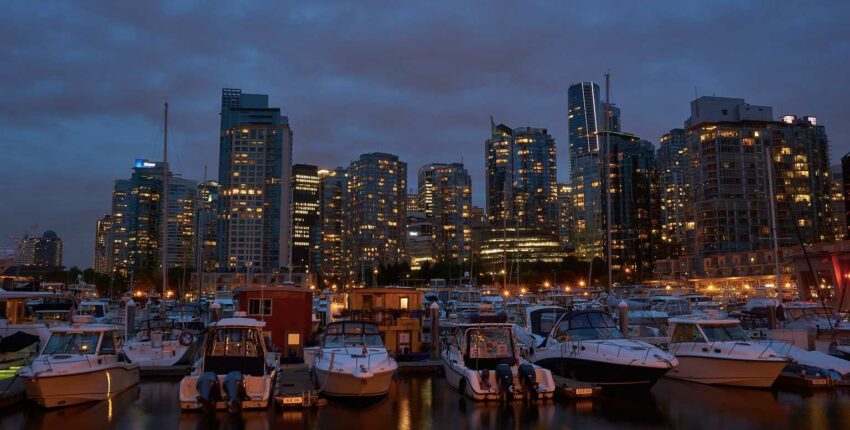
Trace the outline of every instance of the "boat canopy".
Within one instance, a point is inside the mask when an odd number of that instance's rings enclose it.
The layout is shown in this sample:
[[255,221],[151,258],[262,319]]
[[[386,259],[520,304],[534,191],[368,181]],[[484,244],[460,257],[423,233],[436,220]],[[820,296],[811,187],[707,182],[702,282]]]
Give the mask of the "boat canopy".
[[613,319],[605,312],[597,310],[586,310],[584,311],[575,311],[564,314],[557,326],[554,333],[557,340],[564,341],[591,340],[610,339],[620,339],[624,336],[619,330]]

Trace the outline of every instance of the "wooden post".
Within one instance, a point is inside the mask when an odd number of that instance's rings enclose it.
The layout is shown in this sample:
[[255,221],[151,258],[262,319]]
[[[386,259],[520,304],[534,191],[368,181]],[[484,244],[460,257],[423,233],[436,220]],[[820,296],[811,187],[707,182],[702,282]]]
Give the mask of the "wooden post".
[[433,302],[429,307],[431,324],[430,322],[431,334],[431,359],[440,359],[440,325],[439,321],[440,309],[438,302]]
[[628,318],[628,304],[625,300],[621,300],[618,305],[619,314],[618,314],[620,330],[623,333],[624,337],[628,337],[628,325],[629,327]]

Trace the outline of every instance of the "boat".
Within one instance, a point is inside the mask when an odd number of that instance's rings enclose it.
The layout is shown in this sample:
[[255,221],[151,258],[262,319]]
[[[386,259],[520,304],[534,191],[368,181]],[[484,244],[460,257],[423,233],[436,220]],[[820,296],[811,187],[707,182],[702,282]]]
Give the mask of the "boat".
[[268,352],[262,330],[265,326],[265,322],[243,317],[224,318],[209,325],[202,349],[202,354],[193,367],[192,373],[180,381],[179,396],[182,410],[202,410],[206,412],[226,409],[232,413],[237,413],[244,409],[258,409],[268,407],[277,373],[277,363],[273,353]]
[[601,386],[603,390],[622,389],[649,389],[663,376],[678,365],[677,359],[671,355],[652,345],[636,339],[625,339],[609,314],[600,310],[580,310],[564,314],[543,342],[531,352],[531,361],[550,370],[559,376]]
[[190,353],[197,340],[197,333],[188,329],[177,321],[169,318],[155,318],[142,323],[142,327],[132,339],[126,341],[123,350],[131,361],[143,367],[169,367],[191,359]]
[[58,326],[50,329],[50,338],[38,357],[28,366],[18,370],[17,375],[24,379],[27,397],[31,400],[46,408],[60,407],[95,401],[107,400],[139,383],[139,364],[131,363],[118,348],[117,336],[119,327],[113,325],[95,324],[74,324],[67,326]]
[[667,377],[706,384],[711,384],[758,388],[766,388],[771,386],[789,362],[783,353],[778,352],[767,344],[751,341],[736,319],[707,318],[692,316],[672,318],[669,320],[670,328],[669,351],[679,360],[679,365],[666,375]]
[[511,323],[461,323],[450,326],[448,336],[444,338],[441,356],[445,375],[449,385],[464,395],[480,401],[495,400],[509,401],[516,399],[548,399],[553,397],[556,387],[551,372],[525,360],[520,356],[517,340]]
[[377,326],[373,323],[358,321],[331,322],[323,332],[320,347],[313,361],[313,370],[319,390],[322,394],[339,397],[375,398],[383,396],[388,393],[398,366],[384,346]]
[[517,337],[520,343],[528,347],[536,347],[542,343],[558,321],[568,310],[564,307],[553,305],[538,305],[536,306],[528,306],[522,309],[522,314],[513,320],[514,321]]

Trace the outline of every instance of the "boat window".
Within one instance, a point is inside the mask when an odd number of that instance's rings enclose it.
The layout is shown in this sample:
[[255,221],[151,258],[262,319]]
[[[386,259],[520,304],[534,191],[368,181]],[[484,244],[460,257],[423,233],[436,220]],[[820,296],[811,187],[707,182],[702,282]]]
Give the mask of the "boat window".
[[468,359],[493,359],[510,358],[514,356],[513,352],[512,329],[509,327],[488,327],[484,328],[476,328],[468,330],[467,335],[467,355]]
[[603,339],[619,339],[623,337],[612,318],[603,312],[589,312],[574,316],[568,320],[563,321],[558,327],[556,337],[562,340],[580,340]]
[[352,323],[330,324],[325,330],[323,338],[323,346],[326,348],[339,348],[361,346],[364,344],[369,347],[383,347],[383,341],[377,328],[374,324]]
[[741,327],[737,325],[703,325],[702,329],[709,341],[713,342],[724,341],[749,341],[749,339]]
[[691,324],[678,324],[674,330],[672,337],[672,342],[704,342],[704,338],[695,325]]
[[210,349],[210,355],[220,357],[260,357],[262,352],[261,341],[257,331],[258,330],[245,328],[223,328],[215,330]]
[[116,354],[114,338],[112,333],[104,333],[103,340],[102,338],[99,354]]
[[44,355],[63,354],[93,354],[95,352],[100,335],[99,333],[77,333],[57,332],[52,334],[43,352]]

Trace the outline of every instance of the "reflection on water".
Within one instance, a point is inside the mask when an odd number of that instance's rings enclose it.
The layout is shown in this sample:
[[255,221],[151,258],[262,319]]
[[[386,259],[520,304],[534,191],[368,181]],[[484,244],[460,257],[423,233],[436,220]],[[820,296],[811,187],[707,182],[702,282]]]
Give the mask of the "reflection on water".
[[575,401],[552,401],[534,406],[518,402],[509,405],[481,404],[463,398],[449,388],[442,377],[404,377],[400,379],[388,396],[380,401],[353,405],[332,400],[325,406],[309,410],[245,412],[241,417],[223,413],[207,416],[197,413],[181,413],[177,399],[178,381],[145,381],[141,385],[106,402],[46,411],[29,403],[0,414],[0,429],[31,429],[68,430],[80,428],[103,429],[171,429],[190,430],[211,429],[232,430],[301,429],[308,430],[331,429],[430,429],[445,430],[468,429],[475,430],[588,428],[603,429],[642,428],[733,429],[758,428],[774,430],[804,428],[850,428],[850,392],[822,392],[807,394],[794,392],[721,388],[667,380],[663,380],[649,393]]

